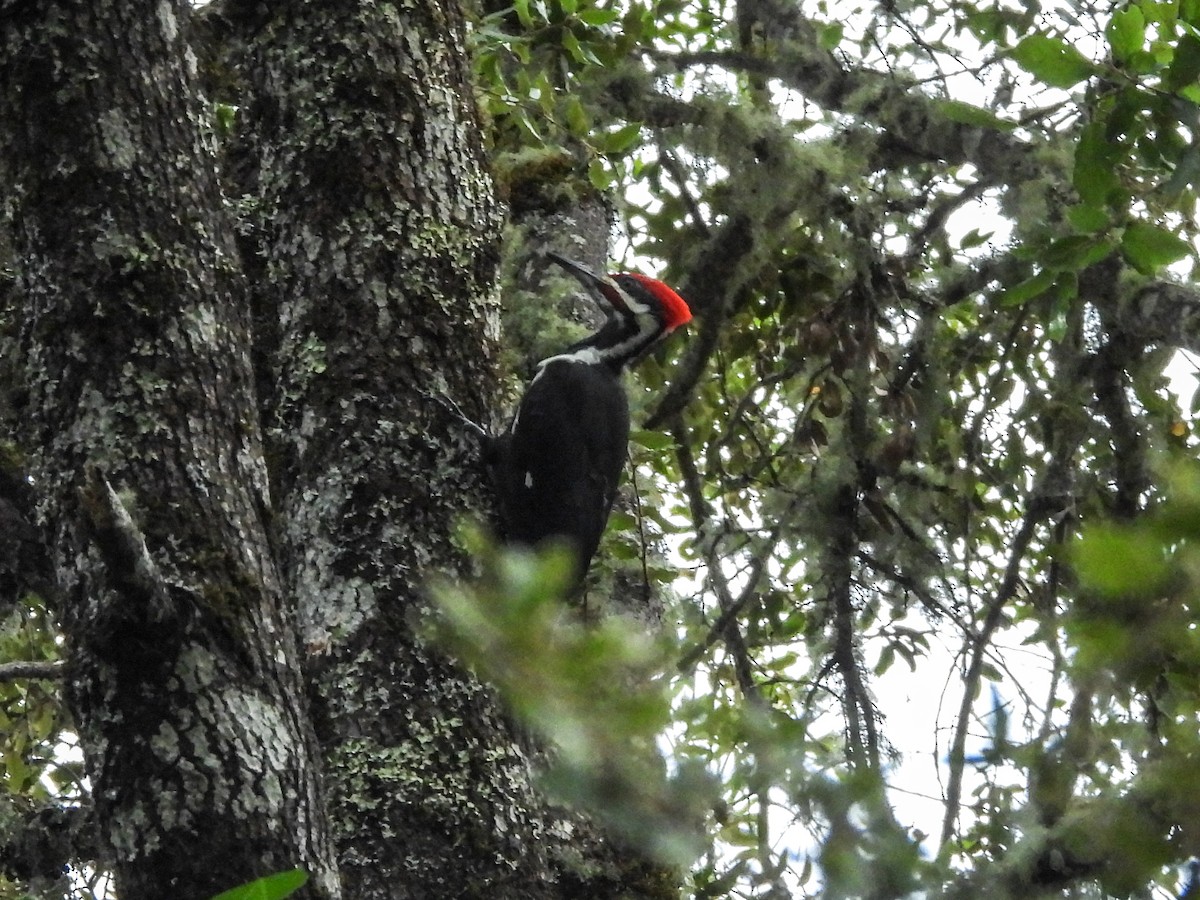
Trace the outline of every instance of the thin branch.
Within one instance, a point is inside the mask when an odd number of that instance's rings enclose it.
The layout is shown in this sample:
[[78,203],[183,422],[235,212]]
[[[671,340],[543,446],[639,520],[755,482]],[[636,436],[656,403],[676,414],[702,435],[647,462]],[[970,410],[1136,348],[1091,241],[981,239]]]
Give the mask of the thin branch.
[[710,236],[711,230],[691,189],[695,180],[684,168],[674,152],[659,137],[658,143],[660,164],[676,183],[680,198],[687,210],[696,230],[706,238]]
[[844,485],[838,490],[830,520],[836,523],[831,536],[831,578],[830,601],[832,606],[834,636],[832,658],[841,676],[845,690],[842,703],[847,725],[849,758],[853,763],[878,769],[878,735],[876,730],[874,708],[860,671],[856,649],[857,639],[852,580],[852,561],[855,557],[854,548],[857,540],[859,496],[855,485]]
[[32,680],[36,679],[55,680],[62,679],[64,672],[64,662],[57,661],[16,661],[4,663],[0,663],[0,683],[22,680]]
[[[729,616],[721,633],[725,644],[733,659],[735,676],[742,694],[752,705],[759,707],[765,706],[766,702],[762,695],[760,687],[753,679],[753,664],[738,622],[734,616]],[[734,601],[730,592],[728,581],[721,569],[719,559],[709,558],[707,568],[708,581],[713,588],[723,613],[727,612],[734,607]],[[716,553],[717,543],[713,543],[713,558]]]
[[925,222],[913,235],[909,242],[910,248],[903,259],[910,264],[916,264],[927,248],[931,238],[937,232],[941,232],[950,216],[967,203],[978,198],[989,188],[994,186],[994,182],[986,180],[978,180],[956,195],[943,198],[935,203]]
[[775,46],[787,49],[768,57],[737,53],[703,53],[655,54],[657,60],[678,69],[696,65],[717,65],[776,78],[828,111],[859,117],[883,130],[891,143],[924,160],[940,160],[952,164],[971,162],[989,179],[1007,183],[1023,183],[1035,177],[1039,163],[1025,140],[998,127],[986,127],[951,121],[939,108],[937,99],[915,89],[912,83],[887,73],[843,67],[835,55],[820,46],[820,30],[800,13],[800,6],[783,0],[760,0],[756,17],[765,30],[765,38]]
[[963,683],[963,691],[949,758],[949,778],[946,791],[946,806],[940,842],[944,853],[952,835],[961,797],[963,772],[965,765],[965,748],[971,709],[982,674],[987,650],[1007,604],[1015,595],[1020,585],[1020,571],[1026,552],[1045,510],[1045,504],[1034,499],[1011,543],[1012,548],[1002,581],[998,590],[988,605],[982,626],[973,640],[973,646]]
[[[770,554],[769,549],[763,549],[753,555],[745,587],[736,599],[732,596],[728,581],[717,557],[720,535],[714,535],[710,542],[706,568],[708,581],[717,597],[721,613],[704,641],[686,654],[677,665],[679,672],[687,671],[719,639],[723,639],[733,659],[735,675],[743,695],[754,705],[764,704],[759,687],[753,677],[753,664],[737,619],[738,615],[758,596],[757,586],[765,569],[766,560]],[[712,516],[712,509],[703,496],[703,482],[687,444],[682,420],[677,416],[671,421],[684,487],[695,529],[699,534],[705,531]],[[775,529],[767,542],[772,547],[781,529]]]
[[701,319],[700,331],[689,344],[678,365],[675,379],[645,423],[646,429],[656,429],[682,411],[690,400],[692,391],[706,370],[709,360],[717,349],[719,337],[726,322],[736,310],[739,279],[735,275],[742,261],[754,248],[753,224],[747,217],[738,217],[725,224],[706,244],[706,251],[680,291],[695,308]]
[[[721,637],[735,620],[756,600],[761,596],[757,588],[765,569],[767,560],[770,556],[770,550],[765,548],[755,554],[749,567],[745,586],[739,596],[722,605],[722,612],[711,626],[704,639],[681,657],[677,664],[677,671],[687,672],[702,658]],[[782,526],[771,531],[767,540],[768,547],[774,546],[782,531]],[[788,510],[782,521],[789,521],[794,513],[795,502]]]

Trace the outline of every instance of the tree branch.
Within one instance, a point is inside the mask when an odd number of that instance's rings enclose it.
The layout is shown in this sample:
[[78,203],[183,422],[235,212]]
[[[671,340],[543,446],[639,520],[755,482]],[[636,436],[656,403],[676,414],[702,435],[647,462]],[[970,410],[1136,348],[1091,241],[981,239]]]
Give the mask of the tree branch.
[[[684,656],[676,666],[681,672],[689,668],[719,639],[723,637],[734,661],[735,674],[742,693],[751,703],[762,703],[761,692],[753,679],[752,664],[745,642],[737,621],[737,615],[757,594],[757,584],[765,566],[765,560],[769,553],[765,551],[756,556],[745,588],[737,599],[733,598],[715,552],[721,537],[715,534],[710,541],[707,563],[709,581],[716,595],[722,612],[703,643]],[[712,511],[703,496],[702,480],[688,447],[682,423],[677,416],[672,424],[685,488],[696,533],[701,534],[708,530]]]
[[141,612],[152,622],[165,621],[171,611],[171,604],[163,574],[150,555],[144,536],[119,493],[99,470],[94,467],[88,471],[86,484],[80,493],[82,506],[86,514],[92,540],[103,558],[110,578],[121,593],[122,602],[136,601]]
[[971,709],[982,674],[985,656],[996,628],[999,624],[1006,604],[1014,597],[1020,583],[1021,566],[1030,542],[1046,508],[1044,504],[1035,500],[1030,502],[1028,511],[1011,543],[1011,552],[1000,587],[987,606],[982,626],[972,640],[972,651],[965,675],[962,695],[949,757],[949,776],[945,799],[946,812],[944,817],[940,842],[944,853],[950,840],[959,809],[961,795],[966,743]]
[[[1028,495],[1025,515],[1010,542],[1011,550],[999,588],[986,607],[979,631],[975,637],[963,683],[963,692],[949,756],[949,777],[946,794],[946,807],[941,836],[941,854],[947,854],[960,804],[967,735],[972,707],[982,675],[985,657],[1006,606],[1015,596],[1021,584],[1022,567],[1038,525],[1063,508],[1068,499],[1066,486],[1070,482],[1072,462],[1082,436],[1082,429],[1077,418],[1064,417],[1050,463]],[[1063,366],[1064,383],[1072,384],[1079,378],[1086,359],[1076,357],[1074,367]],[[1066,339],[1058,347],[1063,355],[1072,352]]]
[[656,429],[682,411],[689,401],[693,390],[705,371],[709,360],[716,349],[723,327],[736,308],[738,288],[744,279],[737,276],[743,261],[754,248],[754,223],[744,216],[732,219],[717,231],[697,260],[697,265],[681,287],[681,292],[701,315],[701,326],[694,340],[690,341],[677,367],[675,379],[645,422],[644,428]]
[[1200,352],[1200,291],[1189,285],[1158,281],[1147,285],[1114,310],[1114,322],[1129,338],[1147,343],[1160,343],[1194,352]]
[[[769,58],[743,53],[690,53],[656,57],[676,68],[699,64],[720,65],[778,79],[828,111],[856,116],[884,130],[895,147],[924,160],[940,160],[952,164],[971,162],[988,179],[1010,184],[1024,182],[1035,177],[1038,164],[1029,144],[1005,130],[952,121],[939,111],[935,100],[894,75],[843,67],[833,53],[821,47],[818,28],[800,12],[801,6],[781,0],[760,0],[745,4],[761,29],[763,40],[776,49]],[[898,161],[892,153],[886,161],[886,167],[894,167]],[[883,158],[875,164],[884,168]]]
[[21,680],[31,680],[36,679],[57,680],[63,678],[64,663],[58,659],[53,661],[16,661],[4,663],[0,663],[0,683]]

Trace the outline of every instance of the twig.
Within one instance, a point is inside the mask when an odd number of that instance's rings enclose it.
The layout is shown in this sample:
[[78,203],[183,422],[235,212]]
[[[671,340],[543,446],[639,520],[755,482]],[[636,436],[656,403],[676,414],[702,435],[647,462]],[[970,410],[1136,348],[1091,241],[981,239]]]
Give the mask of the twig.
[[[769,553],[765,551],[755,559],[752,572],[741,595],[735,600],[730,591],[728,582],[716,556],[719,537],[711,542],[707,565],[708,581],[717,597],[722,613],[702,644],[685,655],[678,665],[679,671],[686,671],[719,637],[723,639],[733,659],[735,673],[741,693],[754,705],[764,704],[759,687],[753,678],[753,664],[737,621],[737,615],[757,594],[756,587]],[[675,436],[685,490],[696,530],[702,533],[711,515],[711,509],[703,498],[702,481],[686,443],[682,422],[677,415],[672,419],[672,431]]]
[[432,392],[418,388],[417,393],[425,398],[438,404],[452,417],[458,420],[472,432],[485,439],[491,437],[490,433],[482,426],[470,418],[466,414],[457,403],[445,394]]
[[946,795],[946,810],[942,828],[941,843],[944,848],[950,839],[960,803],[967,734],[971,708],[982,673],[986,651],[1007,603],[1015,595],[1019,585],[1021,565],[1041,514],[1039,504],[1033,504],[1023,520],[1019,530],[1012,543],[1012,549],[1001,586],[988,605],[983,624],[975,638],[964,681],[964,687],[949,758],[950,771]]
[[831,518],[837,523],[830,538],[831,550],[830,578],[833,582],[829,600],[832,606],[834,637],[832,656],[836,670],[840,673],[845,691],[842,701],[848,732],[848,754],[852,764],[864,764],[875,771],[879,769],[878,744],[874,708],[861,675],[856,650],[856,633],[852,591],[852,563],[857,536],[858,491],[854,485],[844,485],[838,490]]

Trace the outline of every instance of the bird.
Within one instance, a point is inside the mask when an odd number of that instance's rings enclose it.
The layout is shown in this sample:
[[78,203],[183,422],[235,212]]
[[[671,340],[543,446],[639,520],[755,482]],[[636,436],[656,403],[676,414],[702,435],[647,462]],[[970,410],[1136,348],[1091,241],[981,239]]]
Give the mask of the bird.
[[647,354],[655,345],[693,317],[687,302],[666,283],[637,273],[599,274],[584,265],[552,251],[546,256],[578,280],[608,315],[597,332],[540,361],[506,429],[491,440],[490,455],[504,541],[509,544],[536,548],[554,542],[567,545],[573,555],[575,585],[582,583],[597,549],[615,498],[627,454],[630,420],[628,401],[621,377],[624,370]]

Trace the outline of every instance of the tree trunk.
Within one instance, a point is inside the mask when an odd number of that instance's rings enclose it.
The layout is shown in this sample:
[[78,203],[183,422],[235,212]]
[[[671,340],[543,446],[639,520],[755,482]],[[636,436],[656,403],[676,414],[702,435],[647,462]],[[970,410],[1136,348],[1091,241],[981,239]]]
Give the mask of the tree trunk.
[[69,695],[95,796],[95,826],[122,897],[204,897],[272,872],[301,866],[312,874],[306,897],[638,897],[647,866],[536,790],[530,755],[493,691],[424,640],[427,580],[468,570],[453,532],[460,519],[490,514],[478,440],[444,405],[448,397],[485,422],[497,387],[499,213],[476,118],[461,13],[456,3],[211,4],[196,15],[183,2],[0,2],[0,140],[17,272],[15,360],[7,361],[3,431],[25,449],[33,488],[41,531],[57,580],[53,593],[69,644]]
[[245,114],[248,190],[258,203],[256,234],[267,274],[259,304],[265,320],[281,323],[276,346],[264,350],[266,418],[273,454],[281,554],[300,611],[319,736],[325,753],[344,889],[352,897],[539,897],[551,891],[543,816],[517,736],[491,692],[421,639],[419,623],[429,613],[422,586],[432,574],[462,572],[465,560],[451,537],[457,521],[487,508],[478,442],[432,395],[447,395],[481,420],[495,390],[496,308],[494,292],[500,216],[484,161],[456,4],[299,4],[265,22],[230,21],[252,99]]
[[269,500],[250,361],[250,328],[229,220],[223,208],[205,110],[196,91],[195,58],[183,39],[187,8],[163,2],[0,4],[0,151],[11,167],[19,284],[19,367],[26,400],[16,411],[57,572],[61,618],[70,653],[69,698],[92,782],[96,816],[123,897],[202,897],[272,871],[303,866],[314,874],[312,896],[336,894],[315,745],[303,698],[293,610],[274,560],[265,524]]

